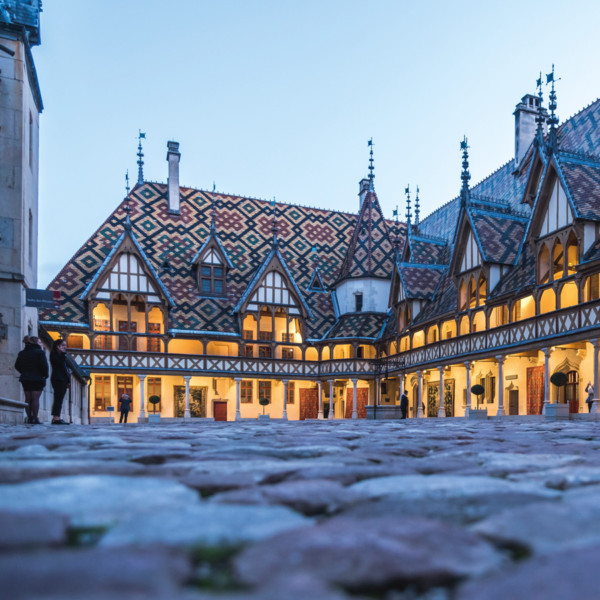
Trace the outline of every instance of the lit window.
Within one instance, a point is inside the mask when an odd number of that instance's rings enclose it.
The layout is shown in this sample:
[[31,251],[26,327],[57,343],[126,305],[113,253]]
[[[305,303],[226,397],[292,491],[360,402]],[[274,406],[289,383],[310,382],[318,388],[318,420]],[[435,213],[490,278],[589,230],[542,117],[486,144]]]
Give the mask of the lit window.
[[240,385],[240,399],[241,403],[252,403],[253,399],[253,382],[250,380],[243,380]]

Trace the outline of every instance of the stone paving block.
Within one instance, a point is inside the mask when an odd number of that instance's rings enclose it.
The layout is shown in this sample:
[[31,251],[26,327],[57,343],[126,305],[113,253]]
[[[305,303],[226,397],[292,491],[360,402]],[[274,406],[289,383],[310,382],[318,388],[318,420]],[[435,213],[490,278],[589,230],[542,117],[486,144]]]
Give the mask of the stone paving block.
[[600,467],[575,465],[542,471],[534,473],[518,474],[509,475],[508,479],[514,481],[526,481],[531,483],[535,482],[552,489],[565,490],[600,484]]
[[68,521],[64,515],[47,510],[37,512],[13,510],[0,510],[0,550],[12,550],[21,548],[64,545],[67,539],[67,529]]
[[600,590],[597,577],[597,571],[600,560],[600,546],[591,547],[543,557],[520,563],[513,568],[489,578],[484,578],[468,583],[458,590],[454,600],[504,600],[511,599],[544,600],[596,600],[600,595]]
[[180,586],[189,578],[192,571],[188,558],[181,552],[169,548],[153,549],[129,549],[120,551],[94,548],[90,549],[65,549],[0,555],[0,575],[3,596],[12,600],[54,598],[87,598],[93,595],[134,598],[174,597]]
[[78,527],[98,527],[110,525],[137,513],[150,512],[168,508],[173,511],[185,508],[200,502],[197,492],[171,480],[143,477],[127,477],[107,475],[83,475],[70,477],[60,477],[11,485],[0,485],[0,510],[23,510],[40,511],[49,508],[68,517],[71,525]]
[[134,515],[111,528],[101,540],[100,545],[105,547],[126,546],[142,546],[155,544],[188,547],[233,547],[267,538],[284,531],[309,525],[311,521],[285,507],[237,506],[214,504],[205,504],[188,508],[180,507],[176,511],[167,505],[156,511],[142,515]]
[[267,581],[278,573],[291,571],[306,574],[324,582],[358,592],[377,591],[414,584],[429,587],[441,584],[448,584],[464,577],[478,576],[499,568],[505,561],[504,557],[482,539],[462,529],[423,519],[408,519],[401,521],[384,517],[358,520],[336,517],[320,525],[285,533],[249,547],[234,559],[235,571],[243,582],[254,585]]

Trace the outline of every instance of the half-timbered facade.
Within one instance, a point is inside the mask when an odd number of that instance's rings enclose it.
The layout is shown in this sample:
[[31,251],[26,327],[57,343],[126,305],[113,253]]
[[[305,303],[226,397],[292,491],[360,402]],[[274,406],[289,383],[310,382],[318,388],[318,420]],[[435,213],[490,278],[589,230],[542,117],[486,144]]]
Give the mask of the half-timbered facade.
[[[71,354],[91,374],[91,418],[113,418],[110,411],[124,390],[134,396],[134,410],[142,421],[155,412],[163,418],[253,419],[264,412],[259,400],[268,399],[267,413],[279,419],[393,417],[403,388],[409,392],[411,417],[466,416],[471,408],[486,408],[489,415],[534,415],[555,410],[554,404],[568,405],[570,414],[587,412],[586,397],[597,398],[600,311],[600,100],[558,126],[552,101],[547,113],[538,97],[527,95],[515,110],[518,155],[475,186],[470,185],[467,144],[464,140],[461,194],[421,221],[399,223],[384,219],[375,190],[373,172],[360,183],[357,213],[324,210],[178,187],[178,144],[169,142],[169,185],[140,181],[48,286],[63,292],[62,308],[40,315],[51,336],[66,336]],[[567,374],[567,385],[556,388],[549,380],[556,371]],[[477,398],[470,393],[476,382],[485,391]],[[539,127],[522,127],[523,120],[535,118]]]

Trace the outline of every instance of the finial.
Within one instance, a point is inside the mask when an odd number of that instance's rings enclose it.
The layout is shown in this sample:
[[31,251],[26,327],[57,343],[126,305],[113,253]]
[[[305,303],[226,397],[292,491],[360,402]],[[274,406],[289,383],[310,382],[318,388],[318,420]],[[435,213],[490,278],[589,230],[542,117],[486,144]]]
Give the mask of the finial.
[[138,150],[137,154],[138,158],[137,165],[138,163],[138,184],[142,185],[144,181],[143,170],[143,164],[144,166],[142,147],[141,140],[146,138],[146,134],[139,130],[138,141],[139,139]]
[[276,205],[276,200],[275,196],[274,196],[271,202],[271,206],[273,210],[273,223],[272,227],[273,239],[273,243],[275,246],[278,245],[278,240],[277,236],[278,230],[277,223],[276,218],[277,220]]
[[128,194],[125,198],[125,209],[126,215],[124,227],[126,231],[131,231],[132,227],[130,218],[130,214],[131,210],[129,202],[129,196]]
[[216,185],[214,181],[213,182],[213,186],[212,195],[211,202],[212,200],[211,213],[211,231],[215,231],[216,227]]
[[370,184],[370,191],[374,191],[374,177],[375,179],[374,170],[373,147],[373,142],[372,137],[368,142],[368,147],[370,147],[369,170],[369,176],[368,176]]
[[537,124],[536,134],[534,140],[534,144],[540,148],[542,148],[544,143],[544,136],[543,125],[545,118],[542,105],[543,101],[542,84],[542,74],[540,70],[539,77],[536,82],[536,86],[538,90],[538,97],[539,101],[537,113],[535,120]]
[[407,204],[406,215],[407,228],[410,232],[411,228],[411,214],[410,197],[410,193],[409,184],[405,189],[406,199],[407,197],[406,206]]
[[127,169],[125,177],[126,185],[125,187],[126,191],[126,196],[129,196],[130,191],[129,180],[128,170]]
[[554,85],[557,80],[555,79],[554,68],[554,64],[552,64],[552,72],[546,75],[547,80],[545,84],[552,84],[549,96],[549,101],[550,117],[548,118],[548,122],[550,129],[550,144],[549,151],[555,150],[557,141],[556,136],[556,126],[558,123],[558,118],[555,113],[557,106],[557,98]]
[[400,236],[399,238],[399,209],[397,204],[396,207],[393,211],[393,215],[395,219],[394,236],[394,240],[393,244],[395,248],[396,254],[397,259],[399,255]]
[[419,188],[417,185],[416,189],[415,206],[415,227],[417,230],[419,225],[420,209],[419,192]]
[[460,144],[460,148],[463,154],[462,167],[463,169],[461,174],[462,186],[460,195],[461,201],[461,205],[466,206],[469,202],[469,181],[471,177],[469,171],[468,141],[465,135]]

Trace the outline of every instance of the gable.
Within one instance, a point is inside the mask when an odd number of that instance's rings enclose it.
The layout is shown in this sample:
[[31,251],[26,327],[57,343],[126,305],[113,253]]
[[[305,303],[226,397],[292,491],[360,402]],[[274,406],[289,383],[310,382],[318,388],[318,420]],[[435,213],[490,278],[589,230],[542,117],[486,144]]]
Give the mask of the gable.
[[288,307],[290,314],[300,314],[300,310],[292,292],[288,286],[284,278],[279,272],[273,270],[266,273],[266,274],[250,298],[247,308],[250,311],[257,311],[263,305],[267,304]]
[[462,251],[462,257],[460,263],[460,271],[461,273],[480,266],[482,263],[482,259],[476,239],[470,227],[469,229],[468,235]]
[[137,256],[133,253],[125,251],[117,256],[112,268],[106,276],[100,280],[92,297],[99,299],[110,299],[110,292],[122,292],[137,293],[146,295],[149,302],[160,302],[159,293],[155,286],[146,273],[143,266]]
[[549,196],[545,198],[545,208],[541,217],[539,236],[543,237],[572,223],[573,221],[573,214],[564,189],[558,177],[556,177],[552,186]]

